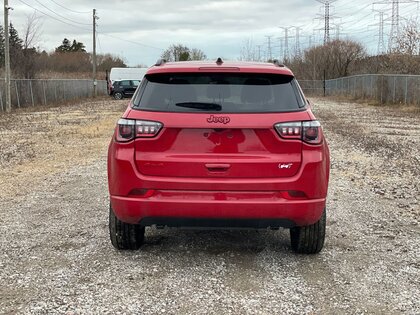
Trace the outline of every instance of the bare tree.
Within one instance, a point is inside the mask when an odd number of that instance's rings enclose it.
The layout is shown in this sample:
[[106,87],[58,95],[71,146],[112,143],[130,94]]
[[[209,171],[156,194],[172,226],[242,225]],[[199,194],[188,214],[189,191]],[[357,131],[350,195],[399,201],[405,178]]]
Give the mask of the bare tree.
[[418,19],[412,19],[407,21],[403,28],[397,41],[397,50],[394,52],[398,53],[405,54],[413,56],[416,55],[420,55],[420,24]]
[[306,66],[306,72],[304,77],[315,79],[322,79],[325,73],[328,78],[332,78],[341,77],[349,75],[350,67],[353,64],[357,61],[366,57],[366,52],[364,47],[360,44],[354,41],[346,40],[347,41],[335,40],[324,45],[316,46],[306,50],[304,55],[303,66]]
[[197,60],[201,60],[206,59],[206,56],[204,52],[199,49],[195,48],[191,49],[181,44],[173,44],[167,49],[163,52],[162,57],[164,59],[168,61],[182,61]]
[[255,61],[258,59],[258,55],[257,57],[255,46],[252,39],[251,38],[247,38],[249,39],[244,40],[243,47],[242,45],[240,56],[240,60],[247,61]]
[[42,27],[43,26],[41,17],[36,15],[36,11],[31,15],[27,15],[26,19],[26,23],[24,28],[23,41],[23,49],[26,49],[31,48],[37,45],[40,36]]
[[201,50],[196,48],[192,48],[190,52],[190,59],[193,60],[205,60],[207,57],[205,53]]

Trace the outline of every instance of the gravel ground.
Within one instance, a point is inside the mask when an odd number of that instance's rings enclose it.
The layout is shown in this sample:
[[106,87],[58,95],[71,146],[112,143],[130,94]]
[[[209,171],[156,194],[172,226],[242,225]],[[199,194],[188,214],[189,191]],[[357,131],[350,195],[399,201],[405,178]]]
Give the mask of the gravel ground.
[[126,101],[117,102],[103,99],[70,106],[43,109],[37,112],[27,110],[0,117],[0,250],[0,314],[126,314],[284,314],[420,314],[420,258],[419,199],[420,116],[418,111],[367,106],[315,98],[314,111],[323,123],[332,154],[332,165],[328,209],[326,246],[318,256],[297,255],[291,252],[288,231],[199,231],[168,229],[164,230],[146,229],[146,245],[138,252],[117,252],[110,244],[107,225],[108,203],[106,176],[106,151],[113,127],[126,105]]

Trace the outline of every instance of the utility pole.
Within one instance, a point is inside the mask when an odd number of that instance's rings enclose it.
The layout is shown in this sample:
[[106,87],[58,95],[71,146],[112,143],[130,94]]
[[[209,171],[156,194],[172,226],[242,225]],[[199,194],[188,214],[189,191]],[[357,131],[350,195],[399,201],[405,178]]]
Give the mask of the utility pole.
[[11,9],[8,4],[8,0],[4,0],[4,26],[5,48],[5,88],[6,112],[11,112],[11,93],[10,88],[11,90],[10,78],[11,74],[10,65],[10,54],[9,43],[10,45],[9,38],[9,23],[8,18],[9,10]]
[[324,5],[324,14],[320,14],[318,18],[319,19],[323,19],[324,21],[324,45],[328,43],[330,40],[330,19],[334,18],[330,15],[330,12],[331,4],[338,0],[315,0],[317,1]]
[[93,9],[93,54],[92,58],[93,66],[93,97],[96,97],[97,95],[97,88],[96,69],[97,65],[96,54],[96,21],[98,18],[96,15],[96,9]]

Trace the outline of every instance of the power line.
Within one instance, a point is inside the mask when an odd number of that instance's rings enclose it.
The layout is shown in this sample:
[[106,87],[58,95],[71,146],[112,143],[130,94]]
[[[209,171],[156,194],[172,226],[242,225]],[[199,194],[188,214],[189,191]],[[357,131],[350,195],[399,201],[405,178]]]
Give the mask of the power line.
[[53,0],[49,0],[58,6],[62,8],[71,12],[72,12],[80,14],[89,14],[92,12],[88,11],[78,11],[70,9]]
[[[52,19],[67,25],[83,30],[90,32],[92,30],[85,27],[83,27],[67,22],[53,16],[32,6],[26,2],[22,0],[17,0],[20,2],[38,12]],[[97,31],[97,34],[103,34],[101,35],[106,36],[123,41],[140,46],[154,49],[158,50],[163,51],[164,49],[145,44],[125,39],[102,32]]]
[[53,10],[49,8],[43,4],[38,0],[35,0],[36,2],[46,9],[59,17],[69,21],[73,23],[79,24],[82,25],[90,25],[92,24],[77,22],[79,21],[75,21],[71,19],[65,17],[59,14]]
[[161,51],[165,50],[164,49],[159,47],[154,46],[145,44],[138,42],[134,42],[136,41],[129,40],[116,36],[106,33],[98,31],[96,32],[99,34],[103,34],[101,35],[116,39],[122,41],[130,43],[136,45],[153,49]]
[[34,7],[22,0],[17,0],[20,2],[38,12],[46,16],[64,24],[72,26],[80,29],[89,31],[90,32],[91,30],[84,27],[81,27],[77,25],[67,22],[64,21],[40,10]]

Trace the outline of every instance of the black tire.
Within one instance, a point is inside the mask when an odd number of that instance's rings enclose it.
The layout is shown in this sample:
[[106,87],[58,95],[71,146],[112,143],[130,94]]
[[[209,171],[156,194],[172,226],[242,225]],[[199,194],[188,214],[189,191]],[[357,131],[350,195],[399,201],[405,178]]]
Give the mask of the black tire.
[[111,242],[113,246],[117,249],[122,250],[135,250],[139,249],[144,242],[144,238],[145,228],[139,225],[126,223],[119,220],[115,215],[113,210],[110,205],[109,220],[109,229]]
[[290,230],[291,246],[293,250],[298,253],[309,254],[314,254],[318,253],[322,250],[324,243],[325,238],[326,222],[326,211],[325,209],[319,221],[314,224],[309,226],[297,227],[291,228]]
[[113,97],[115,98],[113,99],[119,100],[123,99],[123,94],[120,92],[114,92]]

